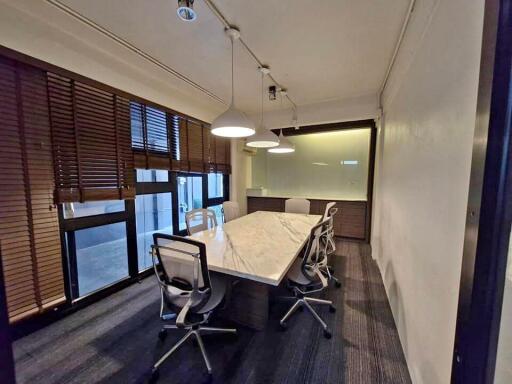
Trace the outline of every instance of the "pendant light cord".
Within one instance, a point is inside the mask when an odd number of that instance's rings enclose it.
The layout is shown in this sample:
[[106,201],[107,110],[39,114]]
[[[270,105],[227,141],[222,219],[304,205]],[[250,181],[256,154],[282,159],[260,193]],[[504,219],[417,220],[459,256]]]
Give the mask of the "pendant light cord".
[[234,38],[232,37],[230,38],[231,42],[232,53],[231,62],[231,81],[232,79],[231,86],[232,90],[231,99],[231,105],[234,106]]
[[261,76],[261,107],[260,124],[260,128],[264,127],[263,126],[263,111],[264,95],[263,97],[264,91],[264,74],[262,71]]

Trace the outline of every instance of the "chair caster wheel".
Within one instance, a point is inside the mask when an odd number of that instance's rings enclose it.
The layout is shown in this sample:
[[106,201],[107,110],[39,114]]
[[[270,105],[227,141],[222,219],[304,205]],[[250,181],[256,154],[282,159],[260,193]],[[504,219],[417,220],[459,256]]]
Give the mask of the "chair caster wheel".
[[157,382],[159,378],[159,370],[157,368],[153,368],[153,371],[152,369],[149,381],[150,384],[153,384]]
[[330,331],[326,329],[324,331],[324,337],[327,339],[331,339],[332,335]]
[[162,329],[158,334],[158,336],[159,340],[164,341],[166,339],[167,335],[167,331],[166,329]]
[[336,312],[336,307],[335,307],[332,305],[329,306],[329,311],[332,313]]
[[287,323],[283,322],[280,322],[280,329],[281,331],[285,331],[287,328]]
[[341,286],[341,283],[338,281],[335,282],[335,287],[338,288],[342,287]]

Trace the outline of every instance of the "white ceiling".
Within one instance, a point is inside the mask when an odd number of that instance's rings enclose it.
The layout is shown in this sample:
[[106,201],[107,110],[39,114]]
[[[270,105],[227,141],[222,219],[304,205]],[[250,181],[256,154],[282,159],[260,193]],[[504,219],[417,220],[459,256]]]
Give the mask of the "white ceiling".
[[[229,22],[239,27],[244,40],[259,58],[271,67],[273,77],[287,88],[292,99],[300,106],[332,100],[342,100],[377,94],[382,82],[401,28],[409,0],[257,0],[213,0]],[[195,7],[199,17],[192,23],[183,22],[176,17],[176,0],[60,0],[60,2],[148,54],[226,101],[230,99],[230,44],[224,34],[222,25],[202,0],[196,0]],[[237,104],[246,112],[253,113],[259,110],[260,94],[260,77],[256,64],[246,51],[239,44],[236,50],[235,67]],[[279,102],[269,102],[266,98],[265,110],[280,108]]]

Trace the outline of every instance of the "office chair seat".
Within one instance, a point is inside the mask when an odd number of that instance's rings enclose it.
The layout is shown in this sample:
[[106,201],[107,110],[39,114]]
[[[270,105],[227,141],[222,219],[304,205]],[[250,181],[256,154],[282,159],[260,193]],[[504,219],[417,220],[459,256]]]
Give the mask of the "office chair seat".
[[[227,284],[226,280],[212,274],[210,277],[212,293],[209,297],[207,302],[199,307],[195,312],[199,314],[203,314],[211,311],[218,306],[226,295],[227,288]],[[166,298],[172,302],[172,306],[182,308],[187,302],[189,300],[191,291],[182,289],[173,285],[167,285],[166,290],[167,294]],[[193,307],[200,304],[200,300],[192,304]]]

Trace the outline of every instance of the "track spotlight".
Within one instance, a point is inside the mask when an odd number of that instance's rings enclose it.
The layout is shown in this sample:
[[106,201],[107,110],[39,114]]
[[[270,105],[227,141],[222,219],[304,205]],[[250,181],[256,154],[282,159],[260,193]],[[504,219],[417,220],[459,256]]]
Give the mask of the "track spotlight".
[[178,4],[177,13],[180,19],[184,20],[185,21],[194,21],[197,17],[197,15],[193,8],[193,6],[194,0],[178,0]]

